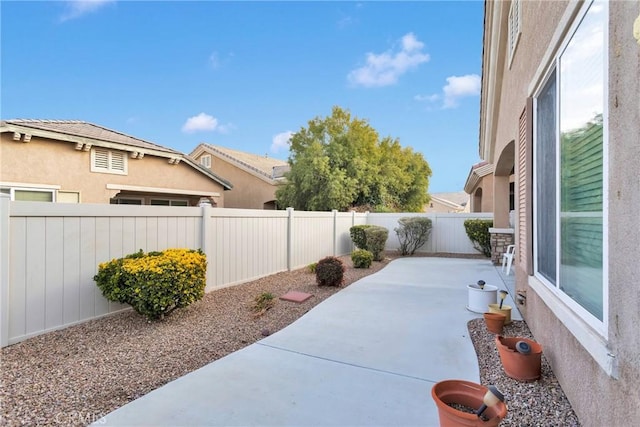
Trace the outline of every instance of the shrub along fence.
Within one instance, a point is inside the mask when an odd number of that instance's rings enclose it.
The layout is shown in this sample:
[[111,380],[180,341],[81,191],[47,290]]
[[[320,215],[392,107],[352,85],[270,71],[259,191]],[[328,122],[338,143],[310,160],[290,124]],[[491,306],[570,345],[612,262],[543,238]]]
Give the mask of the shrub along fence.
[[[141,249],[146,252],[175,248],[202,249],[207,257],[207,291],[246,282],[278,272],[300,268],[329,255],[347,255],[353,250],[349,232],[350,226],[365,224],[382,225],[390,230],[386,250],[394,250],[399,246],[395,230],[398,219],[412,214],[379,214],[326,212],[278,211],[212,208],[208,207],[173,207],[15,202],[0,194],[0,345],[5,346],[45,332],[61,328],[119,311],[129,307],[105,300],[93,279],[100,263],[125,256]],[[491,214],[424,214],[433,220],[432,237],[419,252],[477,253],[465,233],[463,222],[469,218],[492,218]]]

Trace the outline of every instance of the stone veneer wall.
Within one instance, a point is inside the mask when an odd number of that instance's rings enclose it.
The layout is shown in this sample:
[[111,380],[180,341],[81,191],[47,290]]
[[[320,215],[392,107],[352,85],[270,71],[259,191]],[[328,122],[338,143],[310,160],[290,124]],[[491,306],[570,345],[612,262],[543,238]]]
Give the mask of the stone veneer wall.
[[504,229],[490,228],[489,231],[491,235],[490,239],[491,247],[491,260],[494,265],[500,265],[502,261],[502,256],[506,251],[508,245],[514,244],[514,229]]

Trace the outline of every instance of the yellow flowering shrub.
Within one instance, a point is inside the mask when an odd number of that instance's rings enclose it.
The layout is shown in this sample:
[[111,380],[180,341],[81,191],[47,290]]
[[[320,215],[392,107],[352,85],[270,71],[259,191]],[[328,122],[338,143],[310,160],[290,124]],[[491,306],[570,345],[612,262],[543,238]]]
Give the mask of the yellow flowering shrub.
[[178,249],[168,249],[161,252],[150,252],[146,254],[141,250],[125,257],[100,264],[98,273],[93,277],[105,297],[110,300],[129,304],[139,313],[153,319],[161,318],[178,308],[184,307],[203,298],[206,284],[206,255],[200,250]]

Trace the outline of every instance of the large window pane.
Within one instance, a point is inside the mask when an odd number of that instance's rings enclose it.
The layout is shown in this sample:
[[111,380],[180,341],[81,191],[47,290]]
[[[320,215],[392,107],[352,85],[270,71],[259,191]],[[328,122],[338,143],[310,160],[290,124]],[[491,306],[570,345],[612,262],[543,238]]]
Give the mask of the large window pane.
[[561,134],[560,239],[561,254],[560,261],[560,289],[599,319],[603,321],[603,171],[604,51],[604,16],[601,5],[593,4],[589,10],[560,58],[560,130]]
[[53,193],[50,191],[43,191],[21,190],[14,190],[14,196],[16,201],[30,201],[53,202]]
[[537,271],[553,284],[556,284],[556,137],[556,75],[554,71],[537,99],[536,110],[536,188],[537,195],[536,212],[537,218],[536,225],[536,235]]

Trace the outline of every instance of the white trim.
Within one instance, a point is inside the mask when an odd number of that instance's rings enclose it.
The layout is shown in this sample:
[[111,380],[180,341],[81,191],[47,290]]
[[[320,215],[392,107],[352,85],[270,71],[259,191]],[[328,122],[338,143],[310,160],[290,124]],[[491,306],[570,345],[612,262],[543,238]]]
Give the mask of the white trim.
[[212,158],[211,154],[203,154],[200,158],[200,165],[206,168],[207,168],[211,169],[212,163]]
[[569,331],[608,375],[616,379],[619,377],[617,362],[617,356],[610,351],[604,338],[595,331],[578,315],[561,300],[556,293],[536,277],[528,276],[528,284],[536,293],[553,313],[556,317]]
[[0,187],[20,187],[23,189],[28,189],[32,188],[43,189],[60,190],[62,186],[58,185],[40,184],[26,183],[10,182],[2,181],[0,183]]
[[487,230],[491,233],[511,234],[514,234],[515,230],[512,228],[490,228]]
[[159,188],[155,187],[135,186],[118,184],[106,184],[106,189],[113,190],[140,192],[162,193],[167,194],[176,194],[198,196],[220,197],[220,193],[216,192],[200,191],[189,190],[181,189]]

